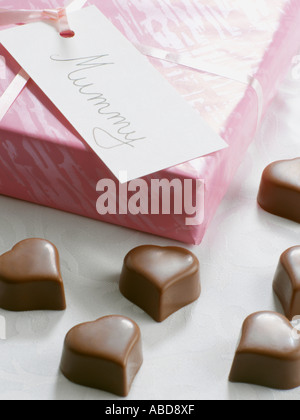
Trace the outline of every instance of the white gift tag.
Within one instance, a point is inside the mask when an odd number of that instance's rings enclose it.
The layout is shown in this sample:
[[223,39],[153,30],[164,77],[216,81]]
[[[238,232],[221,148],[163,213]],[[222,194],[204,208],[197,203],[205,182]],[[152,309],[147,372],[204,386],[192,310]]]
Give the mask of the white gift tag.
[[129,181],[185,162],[221,149],[227,146],[220,136],[216,134],[153,67],[148,61],[109,21],[94,5],[70,14],[69,23],[76,36],[68,39],[62,38],[52,24],[41,22],[16,27],[0,33],[0,41],[15,59],[69,121],[88,144],[118,179],[121,172],[127,171]]

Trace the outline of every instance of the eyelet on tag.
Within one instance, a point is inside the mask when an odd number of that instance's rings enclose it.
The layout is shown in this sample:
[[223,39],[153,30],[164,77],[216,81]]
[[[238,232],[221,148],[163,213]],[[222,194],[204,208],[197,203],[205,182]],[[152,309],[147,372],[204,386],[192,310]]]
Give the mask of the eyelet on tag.
[[60,34],[61,37],[66,38],[73,38],[75,36],[75,32],[71,30],[65,30],[67,31],[62,31]]

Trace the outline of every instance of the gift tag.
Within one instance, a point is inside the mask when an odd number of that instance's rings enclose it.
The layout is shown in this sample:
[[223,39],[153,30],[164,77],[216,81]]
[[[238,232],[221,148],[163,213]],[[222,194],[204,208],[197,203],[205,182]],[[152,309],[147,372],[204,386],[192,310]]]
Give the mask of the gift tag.
[[128,181],[171,167],[227,147],[226,143],[202,120],[200,116],[153,67],[148,61],[109,21],[94,5],[69,14],[70,25],[75,34],[74,38],[62,38],[52,23],[39,22],[13,28],[0,33],[0,41],[21,66],[69,121],[87,143],[118,179],[125,170],[128,176]]

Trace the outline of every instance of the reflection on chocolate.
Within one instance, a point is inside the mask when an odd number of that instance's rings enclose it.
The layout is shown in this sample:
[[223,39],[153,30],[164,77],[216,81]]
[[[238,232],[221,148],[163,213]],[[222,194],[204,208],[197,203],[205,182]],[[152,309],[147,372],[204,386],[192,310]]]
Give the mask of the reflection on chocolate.
[[263,173],[258,198],[258,202],[261,207],[268,212],[294,221],[300,223],[300,158],[297,159],[274,162],[265,169]]
[[237,350],[229,379],[232,382],[239,382],[259,385],[277,389],[292,389],[300,386],[300,338],[295,331],[287,318],[280,314],[273,312],[260,312],[252,315],[247,318],[243,326],[242,337]]
[[120,291],[126,298],[141,308],[151,316],[156,322],[161,322],[178,310],[198,299],[201,291],[200,280],[199,261],[192,253],[185,249],[177,247],[173,247],[141,246],[129,252],[125,259],[120,282]]
[[127,396],[130,390],[133,381],[143,362],[141,336],[140,330],[136,323],[128,318],[114,315],[102,318],[96,321],[79,325],[73,328],[66,336],[61,364],[61,372],[71,381],[81,385],[103,390],[122,396]]
[[5,310],[16,311],[47,310],[64,310],[66,306],[64,288],[60,270],[59,255],[55,246],[48,241],[41,239],[28,239],[19,243],[10,251],[0,256],[0,307]]
[[274,290],[282,305],[286,316],[291,320],[296,316],[300,316],[300,245],[289,249],[282,254],[275,276],[273,286]]

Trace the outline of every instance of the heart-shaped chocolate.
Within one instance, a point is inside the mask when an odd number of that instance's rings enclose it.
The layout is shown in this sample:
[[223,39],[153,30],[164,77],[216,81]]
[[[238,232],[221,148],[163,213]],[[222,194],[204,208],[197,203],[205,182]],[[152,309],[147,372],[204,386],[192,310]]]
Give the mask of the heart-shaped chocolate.
[[265,169],[263,173],[258,198],[258,203],[264,210],[275,215],[300,223],[300,158],[295,158],[297,159],[274,162]]
[[141,308],[151,316],[156,322],[161,322],[178,310],[198,299],[201,294],[199,261],[194,254],[184,248],[174,247],[162,247],[150,246],[142,246],[134,249],[125,257],[123,269],[120,281],[120,291],[126,298]]
[[296,246],[285,251],[281,256],[275,276],[273,284],[273,288],[283,307],[286,316],[291,320],[296,316],[300,315],[300,246]]
[[66,336],[61,363],[61,371],[70,381],[82,385],[107,391],[122,396],[127,396],[130,390],[133,381],[143,362],[141,335],[138,325],[133,321],[126,317],[114,315],[105,317],[93,322],[81,324],[73,328]]
[[300,386],[300,337],[287,318],[280,314],[273,312],[259,312],[248,317],[244,323],[242,331],[242,336],[236,353],[230,376],[230,382],[239,382],[259,385],[277,389],[292,389]]
[[64,288],[60,270],[59,255],[56,247],[48,241],[41,239],[28,239],[19,243],[10,251],[0,256],[0,307],[7,310],[14,311],[47,310],[64,310],[66,306]]

